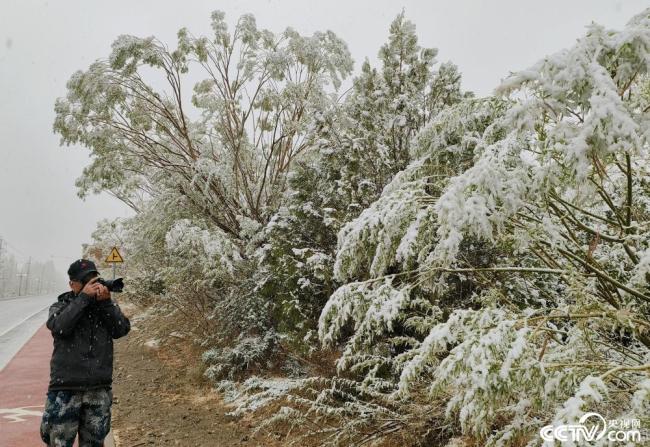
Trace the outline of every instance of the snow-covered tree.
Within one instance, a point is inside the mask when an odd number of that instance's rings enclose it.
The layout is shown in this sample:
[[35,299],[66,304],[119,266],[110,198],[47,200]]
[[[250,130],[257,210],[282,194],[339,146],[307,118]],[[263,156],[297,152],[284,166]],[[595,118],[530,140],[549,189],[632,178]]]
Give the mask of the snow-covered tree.
[[379,51],[381,68],[374,68],[366,61],[344,101],[320,112],[315,118],[313,142],[318,149],[296,163],[289,178],[289,186],[284,204],[264,229],[265,244],[258,253],[265,293],[271,295],[277,304],[277,318],[287,330],[294,331],[312,347],[310,336],[324,304],[336,286],[332,278],[337,231],[377,198],[386,184],[412,159],[409,149],[417,132],[437,114],[468,96],[460,91],[460,74],[451,63],[434,67],[436,49],[419,47],[414,24],[406,19],[403,12],[391,23],[388,40]]
[[360,75],[354,80],[352,91],[346,99],[343,110],[326,112],[319,118],[324,122],[317,142],[324,160],[320,164],[328,181],[330,200],[338,199],[339,213],[344,213],[342,220],[346,221],[357,216],[359,212],[376,200],[387,183],[412,160],[409,153],[411,141],[422,127],[444,108],[459,102],[472,94],[461,92],[460,83],[461,77],[453,63],[445,63],[435,68],[437,49],[419,47],[414,24],[405,18],[403,11],[391,23],[388,40],[379,50],[380,68],[373,68],[367,60],[363,63]]
[[[278,206],[292,161],[311,146],[307,137],[315,112],[330,102],[330,94],[352,70],[352,62],[346,46],[333,32],[318,32],[306,38],[290,28],[278,35],[258,28],[252,15],[243,15],[230,33],[222,12],[214,12],[212,16],[213,37],[194,37],[185,29],[179,30],[177,47],[173,51],[153,37],[120,36],[115,42],[108,60],[98,60],[85,71],[75,73],[69,81],[67,97],[57,100],[54,128],[65,144],[80,143],[91,150],[93,161],[78,181],[81,195],[91,191],[106,190],[138,209],[137,193],[155,192],[155,177],[168,175],[178,192],[204,211],[214,225],[234,237],[239,237],[240,216],[264,223]],[[183,87],[190,69],[194,76],[208,76],[194,86],[191,106]]]
[[[354,332],[339,362],[339,368],[365,371],[370,367],[381,385],[386,378],[397,379],[402,363],[412,355],[411,348],[420,342],[434,321],[442,317],[447,304],[434,301],[418,266],[423,264],[437,242],[435,227],[431,223],[435,218],[434,205],[450,179],[472,166],[478,145],[487,141],[494,141],[503,135],[503,129],[497,122],[506,109],[506,102],[489,98],[466,101],[443,111],[420,133],[411,150],[415,160],[385,187],[381,197],[339,232],[334,274],[336,280],[344,284],[331,296],[320,317],[320,338],[327,344],[335,342],[352,327]],[[477,241],[476,246],[466,247],[463,252],[477,262],[488,264],[495,256]],[[476,286],[470,281],[458,280],[453,293],[455,303],[467,302],[467,296]]]
[[[275,337],[271,336],[274,324],[267,296],[258,292],[255,250],[259,244],[257,232],[281,206],[291,165],[314,149],[312,141],[318,110],[330,108],[342,80],[352,72],[352,60],[345,43],[330,31],[304,36],[289,27],[279,35],[257,27],[254,16],[242,15],[230,32],[223,13],[216,11],[211,16],[212,36],[200,38],[181,28],[175,50],[153,37],[120,36],[113,44],[110,56],[71,76],[66,97],[56,101],[54,128],[64,144],[81,144],[91,151],[92,162],[76,182],[82,197],[92,192],[108,191],[135,209],[136,216],[118,224],[129,258],[131,292],[134,297],[158,300],[161,308],[173,309],[179,321],[191,322],[197,339],[206,346],[222,348],[247,337],[259,337],[270,347]],[[109,224],[101,224],[93,237],[98,246],[109,240]],[[207,360],[228,358],[212,353]],[[198,79],[191,91],[185,86]]]
[[[461,145],[445,145],[445,136],[456,125],[444,126],[433,135],[433,153],[450,154],[446,168],[425,171],[421,160],[412,163],[385,188],[381,198],[340,231],[334,277],[350,281],[333,293],[320,318],[320,337],[327,344],[335,343],[352,330],[338,368],[362,371],[365,383],[408,399],[424,385],[433,396],[448,395],[446,416],[459,422],[462,430],[489,445],[517,445],[527,438],[532,446],[542,442],[536,432],[544,421],[574,423],[584,412],[601,410],[614,417],[637,407],[650,371],[650,294],[645,256],[650,246],[646,226],[650,217],[647,199],[649,108],[647,71],[650,66],[650,9],[633,18],[622,32],[595,25],[573,47],[545,58],[529,69],[509,76],[496,91],[508,100],[508,111],[501,116],[490,106],[493,123],[469,138],[473,158],[465,164]],[[409,336],[398,349],[382,348],[378,341]],[[424,188],[432,182],[433,195]],[[436,183],[436,175],[449,180]]]

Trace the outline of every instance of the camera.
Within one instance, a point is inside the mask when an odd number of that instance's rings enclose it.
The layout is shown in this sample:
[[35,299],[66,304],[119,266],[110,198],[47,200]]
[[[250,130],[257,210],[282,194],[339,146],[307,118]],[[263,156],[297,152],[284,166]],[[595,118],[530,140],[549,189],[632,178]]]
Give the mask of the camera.
[[119,293],[123,291],[124,284],[123,282],[123,278],[117,278],[113,280],[106,280],[100,277],[96,282],[103,285],[108,288],[108,290],[112,292]]
[[[113,292],[118,293],[122,292],[124,285],[123,278],[118,278],[111,280],[107,280],[103,278],[99,277],[95,282],[101,284],[106,287],[107,287],[109,291]],[[82,284],[82,288],[90,281],[94,278],[93,273],[90,273],[83,278]]]

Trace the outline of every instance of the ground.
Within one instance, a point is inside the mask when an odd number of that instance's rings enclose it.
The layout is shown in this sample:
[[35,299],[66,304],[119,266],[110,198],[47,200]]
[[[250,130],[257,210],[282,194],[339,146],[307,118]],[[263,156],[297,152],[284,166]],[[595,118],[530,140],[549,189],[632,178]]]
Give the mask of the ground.
[[121,309],[131,319],[132,329],[128,335],[115,343],[113,427],[117,447],[156,446],[263,446],[270,447],[281,443],[274,441],[275,433],[252,433],[258,421],[247,418],[238,419],[225,415],[231,409],[224,404],[220,396],[201,375],[199,350],[191,346],[181,334],[175,334],[167,337],[160,343],[155,342],[160,335],[159,321],[154,318],[145,318],[142,310],[132,304],[122,302]]
[[[265,428],[254,432],[275,409],[271,408],[241,417],[234,417],[226,414],[236,408],[223,402],[222,396],[203,375],[203,366],[199,356],[204,349],[191,343],[190,338],[177,329],[178,321],[160,312],[158,316],[153,308],[144,309],[118,298],[120,306],[131,322],[131,331],[127,336],[115,341],[115,357],[113,381],[114,400],[112,425],[116,447],[169,446],[208,447],[259,447],[277,447],[303,444],[298,441],[303,433],[295,427],[291,431],[292,435],[285,438],[282,433]],[[388,447],[431,444],[419,442],[407,442],[397,434],[378,439],[374,446]],[[307,445],[320,445],[318,438],[311,437]]]

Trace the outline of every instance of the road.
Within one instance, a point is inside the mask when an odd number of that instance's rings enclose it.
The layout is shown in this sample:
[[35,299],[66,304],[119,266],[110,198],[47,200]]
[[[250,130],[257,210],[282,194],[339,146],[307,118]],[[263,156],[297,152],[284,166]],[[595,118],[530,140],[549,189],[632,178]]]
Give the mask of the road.
[[4,368],[9,361],[36,331],[41,326],[47,321],[48,307],[56,301],[57,293],[50,293],[45,295],[13,298],[0,298],[0,371]]

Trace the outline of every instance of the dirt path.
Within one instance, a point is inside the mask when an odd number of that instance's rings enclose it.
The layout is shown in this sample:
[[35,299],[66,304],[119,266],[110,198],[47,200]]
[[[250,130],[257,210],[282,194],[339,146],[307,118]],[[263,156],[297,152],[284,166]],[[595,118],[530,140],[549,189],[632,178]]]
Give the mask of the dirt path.
[[126,337],[117,340],[115,345],[113,425],[117,447],[156,446],[270,446],[274,444],[269,439],[251,435],[253,423],[244,419],[237,420],[224,414],[228,411],[217,392],[211,389],[202,377],[198,368],[191,368],[198,360],[197,355],[182,338],[171,337],[161,348],[151,341],[154,334],[150,326],[156,324],[149,320],[139,318],[139,310],[130,304],[121,304],[123,311],[132,320],[132,330]]

